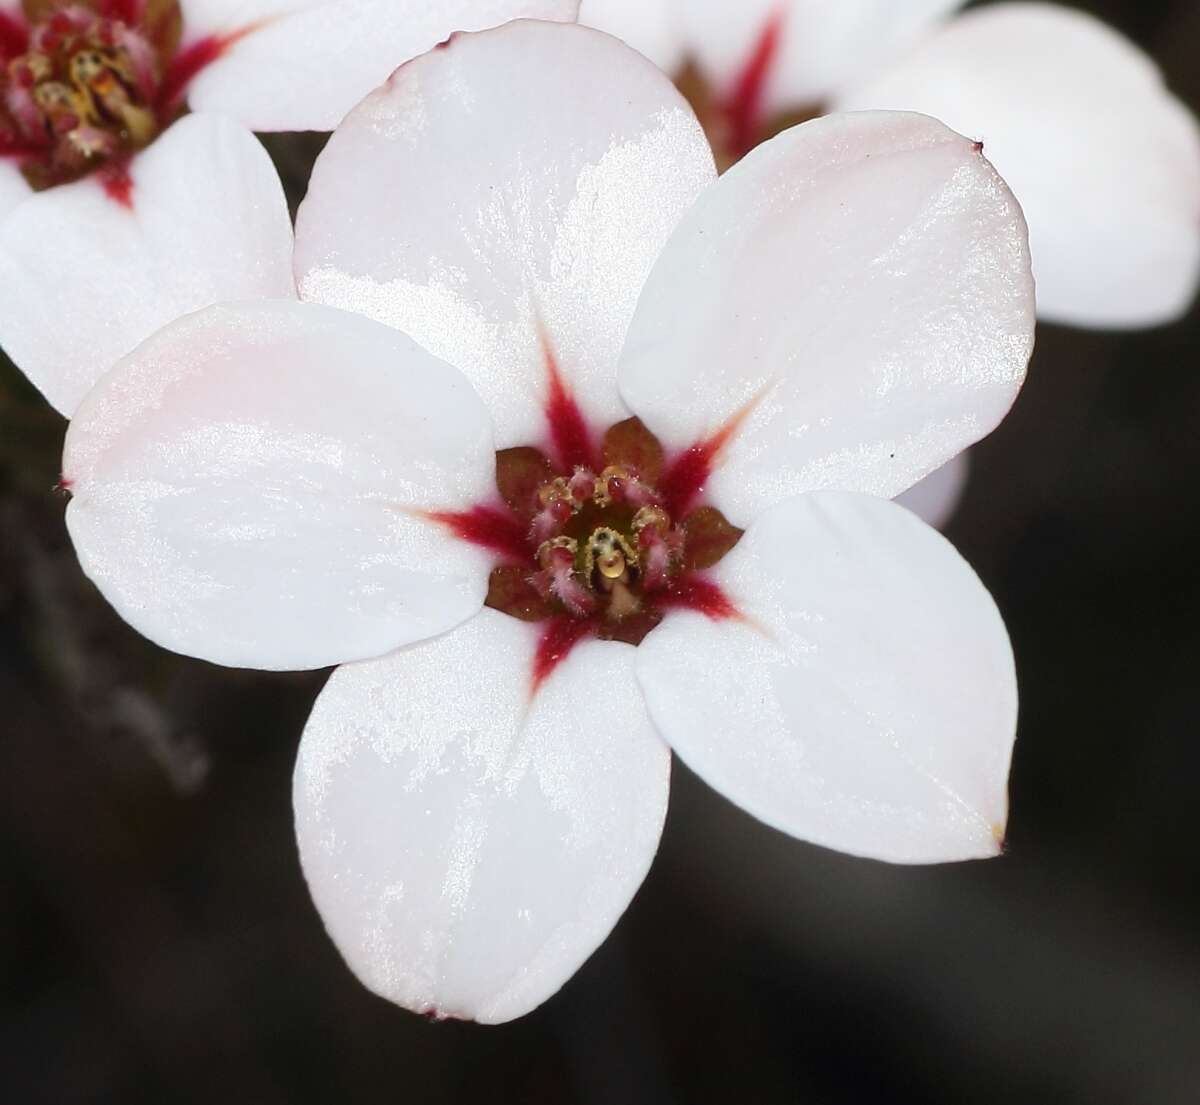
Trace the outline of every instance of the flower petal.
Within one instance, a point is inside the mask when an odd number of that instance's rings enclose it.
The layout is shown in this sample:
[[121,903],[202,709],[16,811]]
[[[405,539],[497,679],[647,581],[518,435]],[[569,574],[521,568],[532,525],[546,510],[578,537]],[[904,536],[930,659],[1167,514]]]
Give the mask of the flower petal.
[[577,646],[530,701],[528,690],[536,628],[486,608],[476,618],[448,634],[371,661],[338,668],[318,699],[302,740],[294,785],[297,834],[305,877],[332,938],[366,987],[418,1013],[498,1023],[525,1014],[558,990],[609,933],[643,880],[657,847],[667,806],[670,754],[649,723],[632,671],[634,649],[620,643],[591,641]]
[[580,23],[612,34],[639,51],[667,73],[674,75],[683,66],[685,51],[680,18],[671,0],[582,0],[579,12]]
[[1039,314],[1048,319],[1095,327],[1135,327],[1165,322],[1181,314],[1193,299],[1200,270],[1200,131],[1192,114],[1167,91],[1156,65],[1129,41],[1088,15],[1049,4],[1001,4],[967,13],[896,64],[845,96],[844,106],[909,108],[934,114],[962,132],[983,139],[988,154],[1016,193],[1028,218],[1037,284]]
[[58,409],[69,417],[92,384],[118,359],[159,328],[183,314],[223,299],[292,296],[295,288],[290,269],[292,235],[284,194],[269,157],[251,133],[229,118],[195,114],[181,119],[130,164],[129,207],[108,195],[99,175],[30,196],[0,227],[0,344]]
[[480,30],[520,18],[574,21],[580,0],[281,0],[181,0],[188,42],[207,38],[230,43],[220,56],[202,70],[190,85],[188,97],[193,109],[228,112],[256,130],[333,130],[347,112],[397,67],[434,47],[455,32]]
[[0,157],[0,221],[19,203],[30,196],[32,191],[15,160],[8,158]]
[[923,115],[872,112],[828,116],[792,129],[759,147],[718,181],[681,222],[646,283],[619,367],[620,389],[627,404],[669,448],[681,449],[737,426],[708,490],[731,521],[743,526],[763,507],[808,490],[833,488],[893,497],[991,430],[1008,410],[1022,381],[1033,340],[1034,310],[1025,228],[1019,207],[999,177],[968,141]]
[[988,593],[950,544],[904,509],[870,496],[825,492],[796,497],[762,515],[712,573],[744,618],[717,622],[691,612],[673,614],[649,635],[637,651],[637,672],[655,726],[689,766],[722,793],[765,822],[801,838],[847,852],[897,862],[930,862],[996,855],[1006,819],[1006,780],[1014,735],[1017,699],[1012,655],[1002,621]]
[[489,558],[422,516],[422,510],[466,508],[492,490],[493,451],[486,412],[462,376],[396,332],[355,315],[291,301],[261,301],[219,306],[186,317],[154,335],[107,374],[87,396],[67,431],[63,482],[73,493],[66,521],[85,571],[130,624],[165,647],[217,663],[273,669],[309,668],[373,655],[447,629],[479,611],[486,593]]
[[928,475],[897,497],[895,501],[921,518],[927,525],[940,529],[950,518],[961,499],[969,471],[968,453],[964,451]]
[[962,5],[962,0],[758,0],[686,0],[678,5],[687,45],[706,77],[721,91],[728,90],[744,70],[773,19],[781,19],[779,39],[763,92],[762,106],[768,114],[816,104],[851,81],[867,73],[916,40],[941,17]]
[[615,387],[614,366],[645,277],[677,220],[715,174],[711,151],[694,115],[663,74],[633,50],[592,29],[523,21],[479,35],[465,35],[403,68],[341,124],[317,163],[297,223],[297,271],[302,297],[359,311],[398,328],[466,373],[492,411],[499,447],[536,444],[545,438],[546,354],[540,329],[583,410],[599,424],[626,416]]

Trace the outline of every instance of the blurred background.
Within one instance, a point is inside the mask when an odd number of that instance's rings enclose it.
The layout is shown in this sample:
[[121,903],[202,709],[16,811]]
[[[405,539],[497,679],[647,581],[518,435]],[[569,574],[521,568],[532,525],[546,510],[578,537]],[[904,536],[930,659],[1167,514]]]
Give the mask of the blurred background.
[[[1103,336],[1042,325],[1028,383],[1009,420],[975,451],[972,478],[948,533],[993,592],[1012,632],[1022,692],[1007,855],[993,862],[912,870],[856,860],[786,839],[733,808],[677,764],[670,815],[657,864],[618,929],[560,994],[525,1019],[499,1028],[427,1023],[372,996],[355,981],[324,934],[301,878],[291,830],[290,783],[294,752],[309,706],[328,673],[281,676],[226,670],[159,651],[123,624],[81,575],[66,537],[56,479],[64,423],[0,357],[0,1101],[141,1104],[514,1101],[535,1103],[1032,1102],[1158,1105],[1200,1102],[1200,861],[1194,841],[1200,810],[1200,311],[1154,333]],[[1200,105],[1200,3],[1097,0],[1085,4],[1149,50],[1193,111]],[[285,135],[269,145],[297,191],[320,139]]]

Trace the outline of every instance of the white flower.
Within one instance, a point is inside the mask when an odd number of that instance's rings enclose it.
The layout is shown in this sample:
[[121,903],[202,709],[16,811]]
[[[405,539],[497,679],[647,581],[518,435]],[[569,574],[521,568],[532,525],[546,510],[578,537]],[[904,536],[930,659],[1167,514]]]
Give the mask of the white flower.
[[581,27],[521,22],[462,38],[405,66],[342,121],[319,160],[297,222],[296,271],[301,298],[210,307],[165,327],[104,376],[82,403],[66,437],[67,523],[85,570],[129,622],[166,647],[221,663],[280,669],[338,664],[304,731],[294,789],[300,856],[316,903],[345,959],[369,988],[416,1011],[495,1022],[522,1015],[555,991],[607,935],[648,870],[666,814],[671,746],[706,780],[763,820],[808,841],[901,863],[994,856],[1002,839],[1017,697],[1011,652],[998,611],[972,571],[941,537],[887,499],[992,429],[1015,399],[1032,345],[1033,297],[1024,220],[1009,191],[975,145],[925,116],[874,112],[829,116],[769,141],[719,180],[699,122],[660,71],[612,38]]
[[1166,90],[1155,64],[1131,43],[1099,21],[1078,11],[1043,3],[998,3],[950,17],[958,0],[582,0],[580,20],[619,35],[674,73],[689,58],[700,70],[725,117],[726,137],[742,152],[758,141],[771,118],[801,109],[885,108],[923,111],[984,142],[988,155],[1012,187],[1028,217],[1040,317],[1076,325],[1105,328],[1141,327],[1171,321],[1193,302],[1200,270],[1200,137],[1194,116]]
[[[109,0],[49,5],[42,0],[0,0],[0,344],[60,411],[68,415],[103,369],[167,321],[221,299],[292,294],[290,225],[280,185],[268,158],[248,130],[328,129],[396,67],[459,30],[480,29],[521,15],[574,20],[579,0]],[[174,123],[185,102],[196,113]]]

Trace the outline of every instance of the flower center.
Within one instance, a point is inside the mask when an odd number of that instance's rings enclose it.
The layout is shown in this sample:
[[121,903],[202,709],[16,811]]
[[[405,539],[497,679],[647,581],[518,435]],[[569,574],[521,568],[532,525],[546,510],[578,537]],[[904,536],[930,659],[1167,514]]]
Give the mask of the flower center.
[[684,528],[673,525],[654,488],[646,483],[635,470],[623,465],[609,465],[599,475],[579,466],[570,478],[558,477],[541,485],[537,493],[538,510],[532,523],[534,536],[539,540],[536,558],[538,570],[530,579],[542,598],[557,599],[569,614],[579,617],[595,614],[612,623],[644,611],[646,594],[664,588],[677,568],[687,539]]
[[158,55],[144,36],[118,20],[103,18],[87,8],[72,6],[60,9],[30,29],[27,51],[8,61],[5,102],[15,136],[27,142],[31,156],[23,167],[31,184],[40,188],[77,177],[122,153],[130,153],[148,143],[159,130],[153,107],[160,71]]
[[542,335],[547,377],[545,410],[551,454],[532,446],[506,448],[496,454],[496,486],[503,504],[480,503],[467,510],[423,511],[427,520],[446,527],[454,536],[492,552],[498,560],[490,576],[486,605],[524,621],[541,624],[530,676],[533,694],[579,641],[590,636],[637,645],[673,609],[689,609],[715,620],[742,617],[733,600],[706,573],[735,546],[743,533],[711,505],[696,505],[721,452],[758,400],[752,400],[716,431],[668,459],[660,442],[636,416],[614,424],[598,440],[559,372],[552,348]]
[[526,446],[497,453],[497,485],[511,513],[513,539],[491,577],[487,605],[528,621],[570,619],[581,633],[638,644],[673,605],[705,606],[718,593],[700,574],[721,559],[742,534],[713,507],[700,505],[681,518],[672,516],[670,499],[655,486],[664,468],[661,444],[636,418],[612,426],[604,436],[602,469],[577,464],[569,473],[556,469],[541,451]]
[[126,168],[131,156],[148,144],[180,114],[188,82],[254,26],[223,36],[205,36],[180,49],[182,21],[178,0],[84,0],[65,4],[51,0],[24,0],[30,23],[0,11],[0,156],[14,159],[35,191],[70,182],[98,169],[108,194],[128,206],[131,181]]

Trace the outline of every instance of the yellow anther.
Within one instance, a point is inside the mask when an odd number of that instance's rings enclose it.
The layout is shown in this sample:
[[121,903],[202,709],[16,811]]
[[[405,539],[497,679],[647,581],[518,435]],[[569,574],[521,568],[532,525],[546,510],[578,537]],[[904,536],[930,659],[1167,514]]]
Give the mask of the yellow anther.
[[544,507],[560,501],[573,502],[568,482],[565,477],[558,477],[540,486],[538,490],[538,497],[539,505]]
[[539,566],[545,569],[550,567],[550,561],[553,550],[561,548],[567,550],[573,559],[577,552],[578,546],[575,540],[566,536],[560,536],[543,542],[537,550],[537,559]]
[[662,533],[666,533],[671,528],[671,518],[660,506],[644,506],[638,510],[633,519],[632,527],[635,532],[639,532],[644,529],[651,526],[656,528]]
[[612,502],[609,486],[610,480],[614,478],[626,480],[631,479],[632,475],[627,468],[622,465],[609,465],[602,470],[595,482],[594,500],[600,507],[607,507]]

